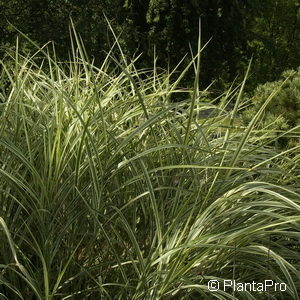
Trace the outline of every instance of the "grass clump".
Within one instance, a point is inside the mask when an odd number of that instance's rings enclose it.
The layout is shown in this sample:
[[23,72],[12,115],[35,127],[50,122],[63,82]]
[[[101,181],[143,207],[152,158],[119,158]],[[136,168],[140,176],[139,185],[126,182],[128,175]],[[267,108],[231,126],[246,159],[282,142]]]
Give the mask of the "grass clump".
[[[75,33],[77,48],[73,47],[70,61],[61,63],[45,49],[40,49],[31,58],[16,51],[2,59],[2,78],[6,78],[0,96],[0,195],[1,199],[0,238],[0,294],[3,299],[197,299],[299,299],[300,260],[299,241],[300,218],[299,173],[299,146],[280,152],[271,146],[274,141],[274,129],[262,130],[258,125],[265,107],[260,108],[246,127],[240,126],[236,117],[243,104],[242,89],[226,91],[218,105],[203,103],[196,84],[192,92],[193,106],[190,99],[176,103],[169,102],[170,95],[183,92],[177,86],[184,74],[175,79],[173,73],[159,72],[155,66],[152,70],[137,70],[132,62],[126,63],[125,57],[120,64],[110,52],[102,66],[96,67],[88,60],[83,47]],[[262,282],[266,280],[287,284],[287,291],[240,292],[230,290],[210,292],[206,286],[210,279]],[[213,107],[215,113],[204,117],[200,112]],[[279,88],[266,100],[271,102]],[[199,59],[201,49],[190,64]]]

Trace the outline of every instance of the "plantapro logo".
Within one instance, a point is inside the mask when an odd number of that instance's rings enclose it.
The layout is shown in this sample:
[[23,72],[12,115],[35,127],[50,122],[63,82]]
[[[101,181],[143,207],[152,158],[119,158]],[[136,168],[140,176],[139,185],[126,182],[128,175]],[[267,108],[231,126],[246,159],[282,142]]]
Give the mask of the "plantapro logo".
[[266,280],[262,282],[253,282],[255,281],[244,283],[246,282],[239,282],[235,280],[223,280],[225,281],[217,280],[210,280],[208,283],[208,287],[209,291],[224,291],[233,290],[239,292],[266,292],[270,290],[272,290],[276,292],[283,292],[287,290],[287,284],[282,282],[281,283],[275,282],[272,280]]

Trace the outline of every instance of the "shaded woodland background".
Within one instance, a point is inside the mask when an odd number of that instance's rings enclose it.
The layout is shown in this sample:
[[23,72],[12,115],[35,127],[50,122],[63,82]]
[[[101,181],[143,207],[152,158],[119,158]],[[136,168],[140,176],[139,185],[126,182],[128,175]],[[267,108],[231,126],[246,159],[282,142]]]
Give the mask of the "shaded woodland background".
[[[131,58],[142,53],[137,66],[145,68],[153,66],[154,55],[158,57],[157,66],[164,68],[173,68],[187,54],[186,61],[190,61],[190,47],[196,54],[198,34],[198,22],[200,16],[202,23],[202,44],[211,39],[203,54],[200,84],[203,89],[214,80],[217,80],[213,88],[217,91],[227,87],[237,77],[243,77],[250,59],[253,55],[252,74],[248,82],[248,90],[261,83],[277,80],[284,70],[298,67],[300,63],[300,22],[300,2],[296,0],[197,0],[189,0],[185,1],[177,0],[86,0],[82,1],[68,0],[62,1],[40,0],[12,1],[0,1],[0,38],[1,54],[4,54],[5,48],[14,46],[17,33],[10,23],[41,45],[49,41],[55,41],[57,54],[62,60],[68,58],[68,52],[70,44],[69,32],[70,16],[74,22],[77,31],[81,34],[88,53],[99,65],[115,40],[108,28],[104,15],[106,15],[116,33],[120,36],[119,40],[125,53]],[[23,49],[29,50],[33,47],[28,43],[22,43]],[[193,72],[186,80],[187,86],[192,80]]]

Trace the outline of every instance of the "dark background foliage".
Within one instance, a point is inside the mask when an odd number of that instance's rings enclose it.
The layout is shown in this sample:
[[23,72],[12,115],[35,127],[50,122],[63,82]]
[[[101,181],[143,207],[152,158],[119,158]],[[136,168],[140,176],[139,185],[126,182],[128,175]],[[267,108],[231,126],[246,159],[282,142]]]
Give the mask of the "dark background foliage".
[[[164,68],[172,68],[188,53],[186,60],[190,60],[190,45],[195,55],[197,47],[199,17],[201,17],[202,29],[202,44],[212,39],[203,52],[200,83],[201,87],[205,87],[216,79],[215,90],[220,90],[232,82],[237,76],[242,77],[251,57],[254,61],[248,86],[249,90],[260,83],[276,80],[284,70],[298,67],[300,59],[299,49],[300,43],[300,5],[298,0],[191,0],[184,1],[178,0],[88,0],[82,1],[20,0],[4,1],[0,0],[0,42],[2,54],[5,48],[14,45],[17,32],[10,23],[41,45],[51,40],[55,42],[58,55],[62,59],[68,59],[69,37],[69,21],[72,16],[76,29],[81,35],[90,56],[99,64],[114,41],[104,16],[106,15],[116,33],[121,35],[119,39],[124,51],[129,57],[143,53],[137,64],[141,67],[149,67],[153,65],[154,52],[158,59],[157,64]],[[192,82],[192,71],[187,78],[187,85]],[[23,48],[30,48],[29,44],[23,44]]]

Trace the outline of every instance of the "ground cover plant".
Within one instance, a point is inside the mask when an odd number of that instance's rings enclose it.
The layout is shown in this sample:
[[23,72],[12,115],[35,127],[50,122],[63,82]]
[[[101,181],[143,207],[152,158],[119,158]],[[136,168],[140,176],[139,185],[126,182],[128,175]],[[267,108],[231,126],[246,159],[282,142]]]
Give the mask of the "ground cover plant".
[[[299,299],[300,281],[300,261],[299,238],[300,227],[299,144],[283,150],[274,147],[275,140],[292,132],[294,138],[299,132],[297,127],[278,134],[274,128],[262,128],[258,125],[265,109],[282,87],[275,87],[245,127],[238,119],[239,112],[247,105],[243,99],[244,80],[239,87],[228,90],[218,100],[207,103],[205,96],[208,91],[198,91],[201,47],[186,69],[195,68],[195,85],[191,92],[178,88],[184,73],[158,71],[155,60],[151,70],[137,70],[133,61],[123,56],[117,41],[101,67],[96,67],[88,58],[76,32],[69,62],[61,62],[45,47],[28,57],[18,51],[18,43],[15,51],[7,53],[1,61],[0,128],[0,299],[255,299]],[[282,292],[271,288],[265,291],[208,291],[207,282],[212,279],[246,282],[272,280],[278,283],[286,283],[287,289]],[[185,93],[187,98],[175,104],[169,99]],[[213,109],[211,114],[203,114],[209,109]]]

